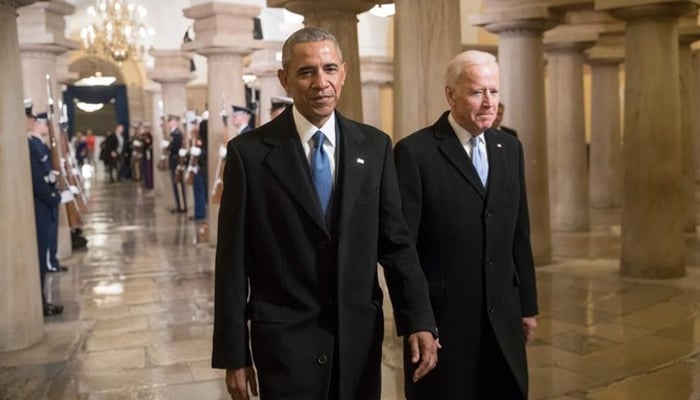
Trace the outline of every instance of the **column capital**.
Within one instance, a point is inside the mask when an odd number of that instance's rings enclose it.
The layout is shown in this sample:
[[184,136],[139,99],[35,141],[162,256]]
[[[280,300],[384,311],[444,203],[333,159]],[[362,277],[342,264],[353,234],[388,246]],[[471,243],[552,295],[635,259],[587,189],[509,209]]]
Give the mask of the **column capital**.
[[552,28],[562,21],[562,14],[551,10],[547,5],[513,5],[507,8],[489,10],[484,13],[470,16],[469,22],[473,25],[482,27],[492,33],[503,35],[516,34],[520,35],[525,34],[539,36],[545,31]]
[[625,20],[631,20],[648,17],[671,17],[675,18],[692,13],[700,6],[700,0],[595,0],[595,8],[604,11],[609,11],[613,17]]
[[678,31],[679,37],[679,44],[684,46],[688,46],[697,41],[700,40],[700,27],[697,22],[697,11],[691,15],[681,18],[679,25]]
[[624,62],[625,54],[625,42],[624,32],[618,33],[603,33],[599,35],[599,39],[597,43],[586,51],[586,60],[588,64],[593,65],[618,64]]
[[386,3],[386,1],[368,0],[267,0],[268,7],[277,8],[284,8],[290,11],[306,16],[310,14],[315,15],[319,14],[332,13],[337,14],[341,13],[346,14],[359,14],[367,11],[379,3]]
[[149,54],[155,58],[154,68],[148,72],[148,77],[154,81],[161,83],[186,83],[193,78],[193,74],[190,70],[190,62],[192,58],[192,54],[178,50],[162,50],[150,49]]
[[18,9],[18,35],[22,49],[26,45],[54,45],[62,48],[57,54],[67,51],[80,48],[79,42],[68,38],[65,35],[66,24],[65,23],[65,16],[75,13],[75,6],[63,0],[52,0],[47,2],[41,1]]
[[278,71],[281,67],[281,54],[283,42],[279,41],[262,41],[260,48],[251,54],[251,62],[246,71],[254,74],[258,76],[276,76]]
[[393,61],[393,57],[379,56],[366,56],[360,58],[361,68],[361,81],[364,85],[366,83],[383,84],[390,83],[394,81]]
[[258,16],[261,10],[260,6],[212,1],[192,6],[183,10],[183,16],[194,20],[193,28],[195,35],[195,39],[182,45],[181,50],[186,51],[194,51],[204,56],[226,52],[238,54],[248,54],[259,46],[258,41],[253,38],[253,18]]

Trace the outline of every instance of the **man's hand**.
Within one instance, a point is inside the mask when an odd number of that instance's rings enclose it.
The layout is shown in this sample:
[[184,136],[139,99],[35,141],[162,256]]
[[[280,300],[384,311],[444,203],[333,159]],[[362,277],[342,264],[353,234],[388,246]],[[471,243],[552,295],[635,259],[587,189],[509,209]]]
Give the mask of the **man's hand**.
[[536,317],[522,317],[523,335],[524,333],[525,343],[528,344],[533,341],[535,332],[537,325]]
[[228,392],[232,400],[249,400],[250,398],[248,391],[248,386],[250,386],[250,391],[253,396],[258,396],[257,384],[255,370],[251,367],[243,367],[245,368],[233,369],[227,369],[225,379]]
[[413,382],[417,382],[429,372],[437,365],[438,358],[437,351],[441,347],[438,341],[434,339],[432,333],[425,331],[415,332],[409,336],[408,341],[411,353],[411,362],[414,364],[420,362],[415,371],[412,378]]

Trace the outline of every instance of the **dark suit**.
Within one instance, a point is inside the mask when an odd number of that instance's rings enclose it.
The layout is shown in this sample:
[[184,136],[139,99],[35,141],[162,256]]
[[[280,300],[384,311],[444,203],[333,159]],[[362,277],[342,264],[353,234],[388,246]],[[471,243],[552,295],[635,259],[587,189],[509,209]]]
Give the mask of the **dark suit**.
[[383,334],[382,294],[377,281],[377,261],[383,265],[393,301],[398,334],[434,330],[434,320],[430,309],[427,289],[410,236],[402,217],[390,139],[375,128],[348,120],[336,112],[338,137],[337,178],[331,207],[332,230],[328,228],[311,182],[308,163],[289,108],[276,119],[250,133],[238,136],[229,142],[220,213],[216,262],[215,311],[212,366],[233,369],[251,365],[246,322],[251,321],[252,354],[258,371],[262,399],[306,400],[325,399],[337,392],[339,399],[379,400],[381,349]]
[[[57,223],[58,206],[61,200],[60,194],[57,190],[55,184],[49,182],[49,176],[51,169],[50,150],[46,144],[40,139],[34,136],[29,136],[28,142],[29,146],[31,171],[35,218],[35,223],[37,235],[38,257],[40,272],[40,282],[42,293],[42,300],[44,297],[43,290],[46,272],[48,271],[47,255],[49,248],[51,237],[51,229],[52,225]],[[44,299],[43,304],[47,303]]]
[[499,130],[512,136],[517,137],[517,131],[513,129],[501,125],[501,126],[497,128]]
[[184,182],[177,182],[176,175],[176,170],[179,164],[180,157],[179,155],[179,151],[182,147],[183,137],[182,132],[177,128],[170,133],[171,139],[168,147],[169,167],[173,192],[174,196],[175,204],[177,210],[183,212],[187,210],[187,203],[186,192]]
[[[527,366],[521,317],[537,315],[537,305],[534,266],[530,245],[522,146],[518,140],[497,130],[489,129],[485,133],[489,171],[486,191],[469,157],[451,126],[445,113],[436,123],[409,136],[396,145],[395,155],[405,219],[415,239],[422,267],[428,280],[431,299],[443,348],[439,353],[439,363],[434,371],[416,385],[406,378],[408,399],[476,399],[497,397],[483,395],[484,383],[500,386],[512,381],[516,396],[518,388],[527,397]],[[508,366],[515,380],[507,376],[484,376],[485,364],[497,360],[501,352],[504,357],[503,368],[508,374]]]

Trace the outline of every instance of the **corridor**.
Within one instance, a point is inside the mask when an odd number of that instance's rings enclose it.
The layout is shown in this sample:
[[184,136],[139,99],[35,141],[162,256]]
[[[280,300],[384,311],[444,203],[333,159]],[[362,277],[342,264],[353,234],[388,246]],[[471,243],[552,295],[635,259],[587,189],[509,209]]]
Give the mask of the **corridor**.
[[[134,183],[105,184],[98,180],[91,192],[90,210],[84,231],[90,248],[63,261],[70,271],[49,275],[52,301],[66,306],[62,315],[45,319],[45,341],[29,349],[0,354],[0,399],[25,400],[51,399],[130,400],[170,399],[177,400],[227,399],[222,372],[209,368],[211,348],[214,250],[205,243],[197,244],[197,226],[183,214],[170,215],[170,194],[155,195],[142,190]],[[532,399],[582,400],[643,399],[700,399],[700,268],[700,242],[697,235],[687,235],[688,273],[686,278],[662,281],[623,278],[616,273],[619,247],[618,213],[592,211],[593,229],[586,234],[553,234],[554,264],[537,268],[541,315],[535,343],[528,348]],[[388,317],[384,350],[384,400],[402,399],[400,342],[393,335],[392,321]]]

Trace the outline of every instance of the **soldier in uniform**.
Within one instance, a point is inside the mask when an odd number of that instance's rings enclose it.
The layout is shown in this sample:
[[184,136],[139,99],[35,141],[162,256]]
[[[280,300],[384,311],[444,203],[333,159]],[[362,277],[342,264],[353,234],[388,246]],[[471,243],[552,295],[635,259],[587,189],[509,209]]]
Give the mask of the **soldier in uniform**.
[[233,112],[230,117],[229,116],[232,125],[236,130],[236,135],[244,134],[250,131],[252,131],[252,127],[250,125],[251,119],[253,115],[253,111],[245,107],[233,105]]
[[40,274],[40,284],[44,316],[50,316],[60,314],[63,310],[63,306],[47,302],[44,290],[45,276],[48,271],[49,244],[51,236],[50,230],[57,221],[58,207],[61,201],[61,196],[55,185],[55,177],[52,171],[49,148],[44,142],[41,136],[48,131],[47,118],[45,113],[36,116],[32,114],[32,105],[31,100],[25,100],[25,109],[27,120],[28,136],[34,204],[36,230],[37,234],[38,254]]
[[168,116],[167,122],[170,133],[170,141],[168,149],[169,159],[169,167],[175,203],[176,208],[171,209],[171,213],[187,213],[187,202],[184,182],[177,180],[176,171],[180,162],[180,149],[182,148],[183,136],[182,132],[179,127],[180,123],[179,117],[172,114]]

